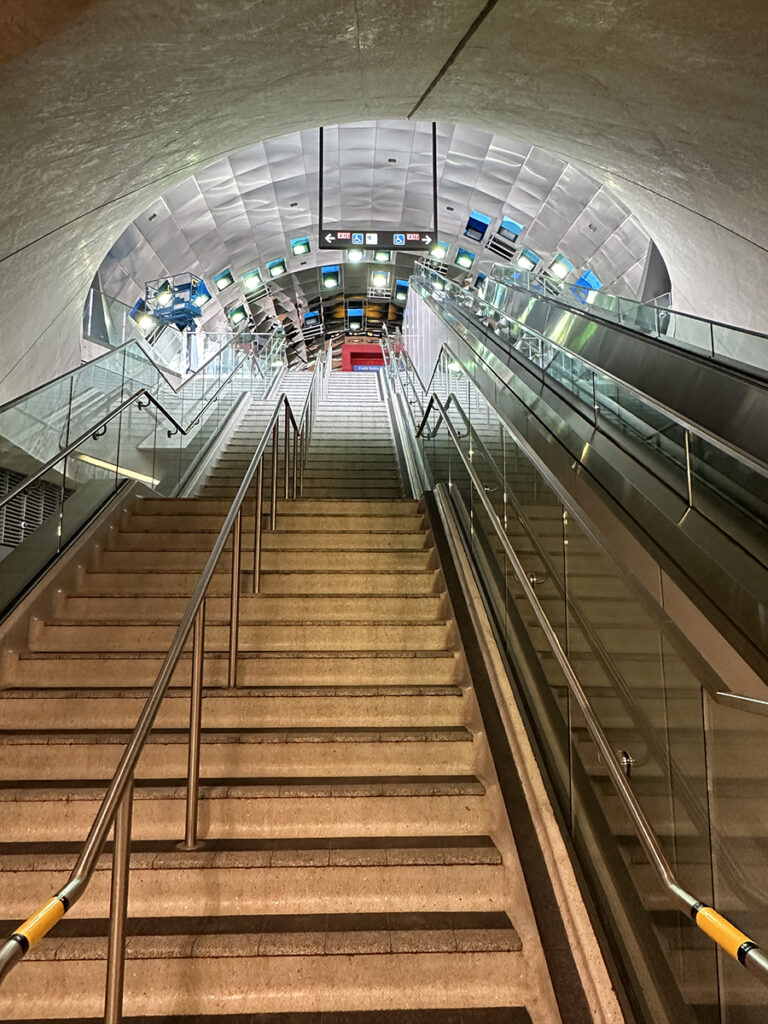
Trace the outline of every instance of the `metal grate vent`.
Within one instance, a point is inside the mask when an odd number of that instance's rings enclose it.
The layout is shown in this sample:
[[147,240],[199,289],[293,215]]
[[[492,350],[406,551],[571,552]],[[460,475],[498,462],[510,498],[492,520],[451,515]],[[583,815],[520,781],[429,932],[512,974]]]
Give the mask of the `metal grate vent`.
[[[39,481],[29,487],[0,509],[0,546],[16,547],[58,509],[62,491],[59,486],[47,482]],[[25,479],[23,474],[0,468],[0,498],[6,495]]]

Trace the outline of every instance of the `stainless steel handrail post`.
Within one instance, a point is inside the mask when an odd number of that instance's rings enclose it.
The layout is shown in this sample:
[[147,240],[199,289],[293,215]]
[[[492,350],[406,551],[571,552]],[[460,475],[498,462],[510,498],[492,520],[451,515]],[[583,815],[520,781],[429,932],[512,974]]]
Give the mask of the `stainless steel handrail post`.
[[201,847],[197,836],[199,808],[200,752],[201,742],[202,700],[205,651],[205,601],[204,599],[196,616],[193,631],[193,646],[190,709],[190,724],[188,754],[187,798],[186,813],[185,837],[179,848],[185,851],[192,851]]
[[686,464],[686,475],[687,497],[688,505],[689,509],[693,508],[692,477],[691,457],[690,448],[690,434],[686,428],[684,435],[685,458]]
[[122,1018],[125,966],[125,936],[127,915],[130,866],[130,853],[133,798],[133,776],[130,777],[115,818],[108,952],[104,1018],[105,1024],[120,1024]]
[[242,528],[242,507],[240,507],[235,518],[232,534],[232,563],[229,642],[228,677],[227,687],[234,688],[237,682],[237,667],[239,632],[240,575]]
[[304,470],[307,442],[308,424],[306,424],[300,436],[299,455],[299,472],[298,495],[300,498],[303,494]]
[[257,491],[254,512],[254,560],[252,594],[259,593],[260,585],[263,517],[262,511],[263,495],[264,459],[262,455],[257,472]]
[[285,406],[284,427],[284,499],[289,499],[289,472],[290,468],[289,463],[290,422],[290,411],[287,401]]
[[298,449],[299,433],[294,425],[293,434],[292,470],[292,497],[295,501],[297,497],[298,469]]
[[270,521],[270,528],[273,533],[276,529],[277,509],[277,491],[278,469],[279,441],[279,418],[275,423],[272,433],[272,450],[271,473],[271,493],[270,500],[271,504]]

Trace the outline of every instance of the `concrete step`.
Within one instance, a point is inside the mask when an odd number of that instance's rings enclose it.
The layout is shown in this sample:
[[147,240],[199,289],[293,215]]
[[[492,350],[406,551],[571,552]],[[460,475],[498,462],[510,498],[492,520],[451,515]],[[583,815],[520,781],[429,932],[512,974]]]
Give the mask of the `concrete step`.
[[[383,619],[393,621],[398,619],[422,621],[444,617],[448,612],[447,599],[444,595],[421,596],[402,592],[396,596],[353,594],[342,596],[288,594],[284,595],[252,595],[247,592],[241,596],[240,623],[287,619],[300,619],[307,622],[337,621],[341,619],[363,623]],[[189,596],[183,594],[152,597],[145,594],[116,596],[105,593],[100,595],[62,597],[58,604],[57,614],[67,621],[96,622],[104,620],[119,621],[123,619],[148,622],[180,620],[188,606]],[[230,598],[212,596],[206,600],[206,618],[208,623],[229,623]]]
[[[413,1008],[432,1011],[423,1024],[435,1024],[434,1012],[447,1006],[484,1007],[489,1002],[488,979],[494,978],[494,1004],[522,1008],[537,997],[537,985],[532,982],[525,958],[520,951],[472,952],[374,953],[352,957],[313,954],[311,945],[303,954],[301,933],[295,938],[278,936],[282,948],[299,955],[253,955],[253,943],[216,936],[204,944],[197,939],[198,957],[189,955],[190,944],[183,935],[161,942],[149,935],[129,952],[126,966],[124,1010],[127,1018],[188,1020],[221,1021],[215,1014],[227,1014],[233,1005],[249,1014],[285,1012],[287,1020],[296,1020],[294,1010],[297,1005],[333,1010],[340,1004],[351,1010],[363,1010],[371,1006],[371,992],[375,992],[378,1011],[397,1010],[393,1024]],[[102,960],[59,961],[38,959],[26,965],[24,984],[17,970],[0,994],[0,1011],[6,1019],[21,1006],[27,1020],[43,1020],[51,1011],[84,1021],[102,1012],[106,963]],[[504,1024],[528,1024],[527,1010],[520,1015],[503,1017]],[[95,955],[104,943],[83,943]],[[361,1024],[359,1015],[350,1015],[350,1024]],[[371,1023],[385,1024],[386,1017],[377,1016]],[[51,1005],[50,992],[58,993],[54,1009]],[[280,1016],[269,1018],[275,1024],[280,1024]],[[173,949],[180,951],[175,958],[168,955]],[[334,941],[344,941],[344,933]]]
[[[238,728],[245,723],[257,723],[261,729],[284,728],[287,722],[295,729],[333,728],[344,722],[345,728],[389,729],[394,728],[431,729],[465,726],[469,715],[465,690],[453,684],[435,685],[303,686],[286,683],[282,685],[228,689],[205,687],[203,693],[203,721],[209,730]],[[0,690],[0,719],[5,730],[81,730],[85,723],[124,730],[133,728],[149,694],[149,687],[109,687],[53,688],[42,686]],[[188,728],[190,689],[180,684],[172,687],[163,700],[155,721],[156,730]]]
[[[323,728],[260,728],[204,729],[201,738],[201,771],[205,777],[292,776],[351,775],[357,773],[374,776],[396,768],[397,774],[409,775],[470,774],[477,767],[472,735],[465,727],[431,728],[345,728],[341,725]],[[0,731],[0,771],[4,780],[102,779],[111,777],[130,737],[130,731],[102,727],[98,729]],[[187,769],[188,729],[155,729],[149,738],[136,773],[138,778],[162,779],[183,777]]]
[[[473,906],[490,911],[502,906],[503,869],[501,855],[488,836],[417,836],[410,837],[334,838],[208,841],[200,851],[180,852],[174,841],[145,841],[132,844],[129,916],[184,916],[192,910],[202,916],[273,913],[276,907],[293,914],[338,913],[376,913],[384,904],[392,913],[461,911]],[[4,844],[0,850],[0,900],[7,918],[22,920],[43,893],[59,889],[80,850],[80,843],[36,843]],[[67,920],[108,917],[111,852],[101,855],[87,893],[68,913]],[[194,892],[194,905],[179,894]]]
[[[424,550],[429,539],[422,530],[334,531],[329,528],[315,534],[304,529],[292,531],[282,528],[275,532],[266,531],[263,535],[263,549],[293,548],[307,551],[346,548],[352,550]],[[152,552],[193,551],[211,552],[219,531],[210,530],[206,532],[200,531],[181,533],[121,532],[115,534],[108,550]],[[243,531],[241,542],[241,551],[254,551],[254,535],[252,527]]]
[[[240,651],[323,651],[330,652],[358,650],[387,651],[394,649],[402,651],[446,650],[456,643],[455,626],[447,620],[373,622],[361,623],[356,619],[328,620],[317,624],[288,619],[281,622],[242,622],[239,631]],[[168,650],[175,635],[177,622],[151,623],[120,620],[89,623],[61,620],[51,623],[34,620],[30,627],[28,644],[31,651],[82,652],[148,651],[163,652]],[[207,652],[228,650],[229,627],[206,624],[205,643]]]
[[[283,685],[288,681],[297,685],[330,686],[344,685],[355,686],[384,682],[389,685],[439,685],[463,682],[467,673],[463,655],[451,650],[433,651],[356,651],[275,652],[241,652],[238,661],[238,687]],[[72,651],[64,658],[58,653],[5,654],[2,678],[7,686],[41,685],[70,688],[91,685],[121,688],[139,685],[152,686],[162,665],[162,655],[143,652],[120,653]],[[222,652],[206,651],[205,678],[207,685],[227,685],[227,655]],[[192,656],[187,651],[182,655],[171,681],[187,687],[190,677]]]
[[[365,513],[319,512],[310,508],[303,510],[295,505],[286,509],[284,502],[278,506],[277,526],[279,531],[316,533],[329,531],[336,532],[423,532],[423,516],[416,510],[406,513]],[[158,533],[165,535],[176,533],[218,533],[224,521],[225,514],[195,514],[190,513],[182,515],[141,514],[130,516],[120,529],[120,533]],[[242,516],[243,530],[247,532],[253,531],[255,521],[252,512]],[[269,514],[265,508],[264,519]]]
[[[389,550],[350,550],[343,547],[333,550],[307,551],[271,548],[263,552],[261,568],[265,571],[336,571],[340,570],[353,572],[376,571],[394,572],[399,570],[430,571],[437,568],[436,556],[432,550],[405,551]],[[95,566],[101,571],[113,572],[130,571],[193,571],[199,575],[206,563],[209,551],[172,551],[154,552],[105,550],[99,553]],[[216,569],[222,574],[231,572],[231,552],[224,550]],[[243,570],[253,571],[245,564]]]
[[400,484],[372,486],[366,484],[358,485],[342,483],[322,485],[318,484],[313,484],[306,482],[304,488],[304,493],[308,496],[319,497],[343,497],[347,495],[357,498],[362,497],[396,497],[403,492]]
[[[354,834],[362,836],[423,834],[425,827],[432,834],[449,834],[456,828],[457,796],[460,800],[462,832],[474,834],[487,833],[492,822],[483,784],[475,776],[398,776],[290,777],[200,778],[200,838],[302,838],[336,834]],[[86,836],[101,803],[108,780],[53,780],[0,783],[0,807],[5,842],[70,841]],[[185,778],[173,780],[136,780],[132,835],[137,839],[178,839],[183,836],[186,801]]]
[[[326,595],[330,592],[334,594],[378,594],[396,596],[402,593],[415,594],[433,594],[442,589],[440,573],[436,570],[413,571],[405,570],[378,573],[331,571],[291,571],[261,572],[260,594],[300,594]],[[79,595],[105,594],[148,595],[191,595],[199,575],[192,572],[159,572],[147,570],[143,572],[110,573],[90,572],[85,575],[79,588]],[[230,582],[225,573],[218,573],[213,577],[208,593],[212,596],[230,593]],[[245,571],[242,578],[242,592],[247,593],[250,586],[252,573]]]
[[[411,516],[416,515],[420,512],[419,501],[402,499],[394,500],[317,500],[304,498],[286,500],[278,496],[277,507],[278,513],[305,514],[320,517],[328,515],[339,516]],[[222,521],[229,510],[231,504],[224,500],[215,500],[199,498],[185,499],[167,499],[141,498],[131,510],[131,518],[139,518],[145,515],[167,516],[206,515],[220,516]],[[253,502],[249,499],[243,508],[247,515],[253,517]]]

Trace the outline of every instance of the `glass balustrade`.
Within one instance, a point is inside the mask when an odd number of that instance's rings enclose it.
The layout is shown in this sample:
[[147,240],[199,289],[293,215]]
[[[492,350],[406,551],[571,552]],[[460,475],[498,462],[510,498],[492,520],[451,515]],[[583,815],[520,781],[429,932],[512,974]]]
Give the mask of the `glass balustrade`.
[[285,340],[281,331],[267,335],[230,339],[176,390],[136,341],[131,341],[0,408],[0,553],[3,557],[0,578],[0,609],[6,608],[126,481],[133,480],[166,497],[180,493],[204,453],[246,393],[258,399],[264,396],[275,377],[286,365]]
[[[439,302],[445,316],[462,330],[466,327],[455,313],[472,313],[476,324],[488,329],[487,338],[498,342],[492,353],[514,371],[522,364],[514,357],[523,356],[530,370],[575,399],[574,407],[601,432],[608,432],[630,457],[646,466],[689,507],[698,509],[727,534],[736,537],[764,564],[768,564],[768,540],[764,532],[768,517],[768,473],[747,456],[742,456],[686,424],[635,389],[601,371],[546,335],[552,332],[552,320],[564,316],[561,310],[542,309],[542,317],[527,316],[522,306],[532,301],[519,292],[514,294],[514,311],[507,316],[476,293],[467,291],[433,271],[423,270],[416,279],[415,289]],[[526,390],[521,378],[520,390]]]
[[768,370],[768,338],[765,334],[715,322],[669,308],[657,306],[558,281],[553,278],[497,263],[492,269],[483,287],[484,298],[499,311],[515,316],[520,314],[542,333],[553,330],[560,333],[577,330],[584,321],[584,314],[592,315],[680,348],[687,349],[716,360],[764,373]]
[[[678,906],[653,870],[632,820],[615,789],[551,645],[508,555],[506,544],[513,550],[548,622],[585,691],[598,722],[679,883],[703,903],[713,905],[764,948],[768,945],[768,799],[764,782],[768,769],[767,718],[715,697],[719,689],[728,689],[682,635],[671,628],[661,594],[642,591],[600,544],[591,525],[567,507],[553,481],[474,379],[483,368],[457,356],[449,309],[442,298],[431,321],[418,318],[419,293],[413,286],[407,343],[430,346],[437,363],[429,380],[423,383],[402,346],[389,345],[388,376],[414,438],[433,394],[441,400],[444,409],[433,408],[417,443],[423,462],[426,487],[444,486],[459,521],[520,703],[527,717],[563,824],[577,855],[639,1020],[663,1024],[759,1024],[765,1013],[765,987],[717,947]],[[669,486],[683,494],[689,487],[679,456],[685,445],[679,425],[637,407],[633,395],[563,359],[538,335],[528,339],[528,357],[566,383],[571,392],[634,438],[641,451],[659,453],[666,460]],[[497,385],[536,407],[539,395],[515,381]]]

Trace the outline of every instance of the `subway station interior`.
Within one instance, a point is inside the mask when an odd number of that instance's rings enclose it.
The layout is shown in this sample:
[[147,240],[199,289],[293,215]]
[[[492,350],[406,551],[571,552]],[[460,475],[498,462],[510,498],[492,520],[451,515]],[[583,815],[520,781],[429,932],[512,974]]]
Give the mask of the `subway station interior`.
[[760,0],[586,1],[372,0],[36,0],[0,5],[0,988],[2,1021],[239,1024],[763,1024],[768,1018],[768,408],[768,14]]

